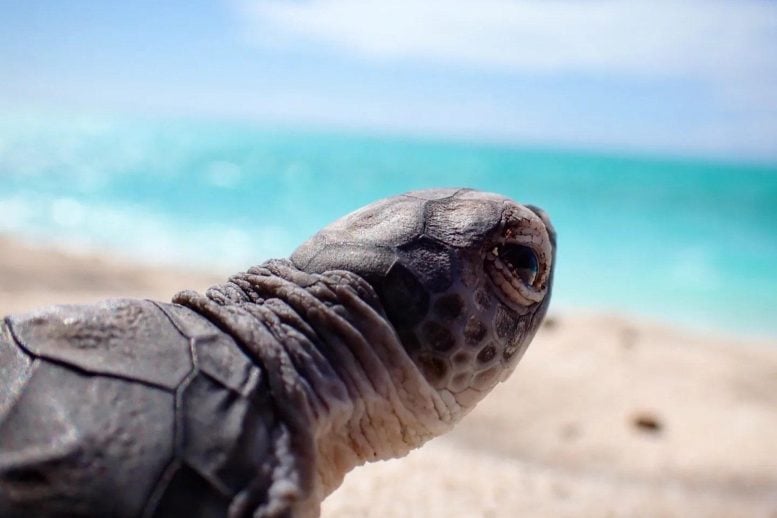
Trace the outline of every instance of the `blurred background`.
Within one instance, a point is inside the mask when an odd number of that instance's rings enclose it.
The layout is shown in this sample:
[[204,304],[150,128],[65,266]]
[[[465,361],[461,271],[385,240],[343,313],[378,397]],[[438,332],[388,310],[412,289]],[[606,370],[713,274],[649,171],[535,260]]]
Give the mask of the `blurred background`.
[[760,335],[777,333],[777,94],[777,4],[764,1],[725,2],[507,1],[372,2],[355,0],[130,2],[36,0],[0,3],[0,215],[0,231],[40,242],[111,250],[146,262],[229,271],[288,253],[323,224],[378,197],[430,186],[465,186],[496,191],[547,208],[560,235],[557,304],[634,311],[691,324]]
[[[326,223],[374,199],[424,187],[466,186],[498,192],[547,209],[560,236],[554,307],[558,313],[612,314],[682,326],[712,339],[737,337],[777,343],[777,5],[768,0],[631,0],[479,0],[392,1],[352,0],[96,1],[0,0],[0,294],[2,310],[18,310],[25,289],[37,282],[43,303],[47,287],[60,286],[59,301],[82,288],[134,292],[133,281],[157,297],[174,292],[163,280],[179,279],[168,272],[210,272],[196,279],[202,284],[271,257],[283,256]],[[760,427],[774,422],[772,384],[742,394],[758,394],[761,412],[726,443],[735,451],[747,440],[759,469],[744,464],[712,485],[730,492],[745,486],[761,503],[777,478],[777,468],[766,463]],[[698,459],[717,455],[715,447],[680,461],[672,455],[695,441],[690,438],[661,454],[645,449],[651,470],[680,465],[714,469]],[[631,347],[643,331],[626,321],[594,320],[579,325],[605,329],[614,347]],[[709,374],[698,387],[728,379],[711,366],[718,356],[704,349],[705,361],[677,364]],[[697,401],[718,414],[706,424],[723,426],[728,410],[742,400]],[[777,367],[758,374],[744,361],[737,378],[775,382]],[[653,334],[653,342],[687,351],[699,346]],[[593,408],[629,389],[627,370],[621,387],[590,402]],[[582,433],[574,423],[553,421],[567,440]],[[668,386],[657,372],[644,387]],[[758,357],[753,364],[776,366],[774,356]],[[686,396],[668,393],[649,408]],[[620,444],[620,463],[637,446]],[[569,344],[589,334],[567,329]],[[72,254],[91,257],[80,264]]]

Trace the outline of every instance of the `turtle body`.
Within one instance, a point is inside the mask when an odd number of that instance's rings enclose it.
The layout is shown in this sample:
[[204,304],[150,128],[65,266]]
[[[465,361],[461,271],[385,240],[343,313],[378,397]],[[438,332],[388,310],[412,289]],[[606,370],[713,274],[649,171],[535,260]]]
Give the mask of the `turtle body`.
[[6,317],[0,324],[0,516],[318,516],[321,500],[337,487],[350,469],[365,462],[401,456],[449,429],[514,368],[538,327],[549,303],[556,236],[544,212],[497,195],[464,189],[418,191],[376,202],[331,224],[298,248],[288,260],[271,260],[201,294],[181,291],[171,303],[121,299],[88,306],[57,306],[24,315]]
[[267,487],[268,471],[276,465],[273,442],[283,429],[271,404],[264,373],[243,353],[232,338],[184,306],[133,300],[115,300],[93,306],[61,306],[19,317],[9,317],[0,327],[0,371],[4,385],[0,400],[0,516],[225,516],[230,503],[240,495],[252,509],[262,502],[252,501],[251,487]]

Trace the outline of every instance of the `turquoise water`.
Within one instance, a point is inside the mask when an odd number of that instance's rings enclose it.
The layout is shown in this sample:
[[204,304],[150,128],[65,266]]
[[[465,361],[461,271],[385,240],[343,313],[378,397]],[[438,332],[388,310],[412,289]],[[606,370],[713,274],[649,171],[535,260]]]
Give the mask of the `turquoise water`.
[[544,207],[550,214],[560,235],[555,305],[611,309],[667,319],[699,327],[777,337],[777,167],[712,163],[700,161],[644,158],[392,138],[265,130],[246,125],[196,121],[157,121],[101,118],[55,119],[16,117],[0,123],[0,231],[39,241],[117,251],[147,260],[235,271],[273,256],[287,256],[296,245],[328,221],[377,198],[419,188],[438,186],[465,186],[494,191]]

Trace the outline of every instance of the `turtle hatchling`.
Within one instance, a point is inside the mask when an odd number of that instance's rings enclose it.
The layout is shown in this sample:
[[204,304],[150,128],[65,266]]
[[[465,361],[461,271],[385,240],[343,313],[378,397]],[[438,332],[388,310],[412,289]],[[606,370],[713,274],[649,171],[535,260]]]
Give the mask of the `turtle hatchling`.
[[340,485],[347,471],[366,462],[402,456],[452,428],[498,383],[509,377],[538,328],[549,304],[555,253],[555,233],[544,211],[495,194],[466,189],[440,189],[412,192],[376,202],[333,222],[296,249],[289,259],[270,260],[200,294],[183,290],[169,303],[118,298],[93,305],[59,305],[5,318],[0,322],[0,517],[158,517],[318,517],[322,500]]

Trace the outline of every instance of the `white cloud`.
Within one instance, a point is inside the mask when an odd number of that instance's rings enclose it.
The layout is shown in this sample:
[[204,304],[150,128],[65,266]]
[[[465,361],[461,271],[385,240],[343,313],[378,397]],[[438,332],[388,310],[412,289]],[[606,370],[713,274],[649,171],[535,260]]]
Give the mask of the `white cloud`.
[[301,1],[279,0],[245,0],[240,4],[247,15],[252,38],[264,44],[283,45],[315,44],[328,46],[352,54],[370,58],[425,61],[526,72],[556,72],[575,71],[638,74],[702,74],[706,76],[732,76],[746,74],[751,82],[762,76],[777,77],[777,4],[764,0],[723,1],[719,0],[524,0],[425,0],[319,0]]

